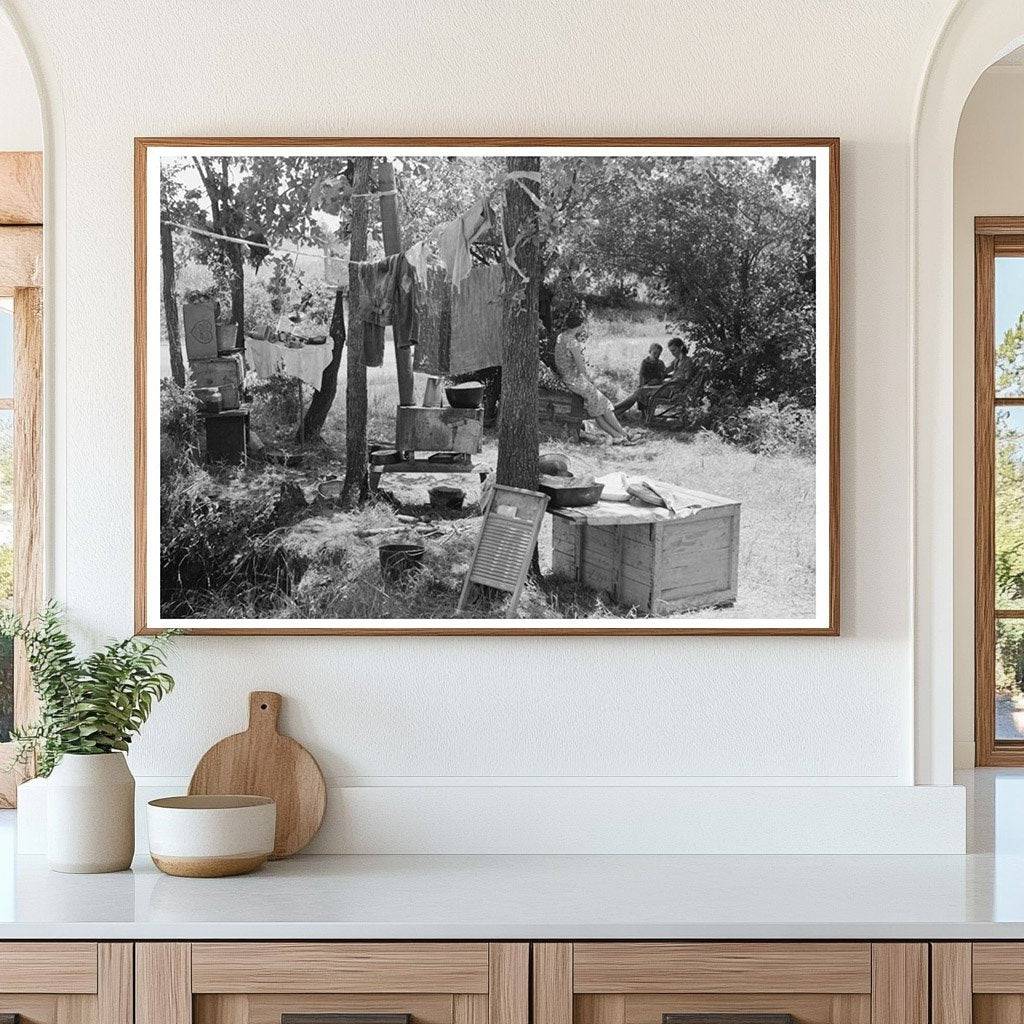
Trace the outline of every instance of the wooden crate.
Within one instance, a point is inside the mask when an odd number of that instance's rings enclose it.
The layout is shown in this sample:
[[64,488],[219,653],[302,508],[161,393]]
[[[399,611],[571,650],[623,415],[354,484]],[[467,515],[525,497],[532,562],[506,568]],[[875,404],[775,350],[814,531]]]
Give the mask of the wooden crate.
[[542,436],[578,439],[585,416],[585,411],[582,397],[567,390],[557,390],[541,386],[538,390],[538,428]]
[[567,516],[561,512],[586,512],[582,509],[553,511],[553,570],[611,596],[617,603],[657,614],[733,604],[737,597],[739,546],[740,504],[722,498],[691,515],[636,523],[605,523]]
[[454,452],[466,454],[477,454],[481,449],[483,418],[483,409],[466,409],[400,406],[397,411],[396,428],[396,450],[410,452]]
[[190,359],[189,367],[197,388],[220,387],[229,386],[240,387],[244,378],[244,367],[241,353],[237,353],[210,359]]

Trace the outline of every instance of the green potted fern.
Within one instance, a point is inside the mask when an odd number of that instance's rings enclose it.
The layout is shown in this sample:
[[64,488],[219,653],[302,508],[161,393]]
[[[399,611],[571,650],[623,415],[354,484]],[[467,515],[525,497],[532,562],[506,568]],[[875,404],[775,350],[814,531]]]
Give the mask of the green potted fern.
[[0,614],[0,632],[23,642],[40,710],[36,723],[13,732],[20,762],[34,758],[37,775],[47,777],[47,860],[52,871],[91,873],[128,869],[134,854],[134,781],[123,754],[150,714],[154,703],[173,689],[173,678],[163,670],[170,633],[109,643],[84,657],[78,657],[55,604],[50,604],[36,617],[24,622],[12,613]]

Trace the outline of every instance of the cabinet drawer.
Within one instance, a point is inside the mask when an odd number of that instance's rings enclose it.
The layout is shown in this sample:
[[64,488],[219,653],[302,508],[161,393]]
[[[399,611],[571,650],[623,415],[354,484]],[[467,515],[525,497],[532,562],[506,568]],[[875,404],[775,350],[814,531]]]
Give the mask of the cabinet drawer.
[[975,993],[1024,995],[1024,943],[1008,942],[992,942],[990,943],[974,943],[972,951],[972,969],[973,989]]
[[533,996],[534,1024],[928,1024],[928,949],[924,943],[804,942],[590,942],[586,943],[538,943],[533,946]]
[[489,946],[485,943],[197,943],[192,945],[192,987],[194,993],[486,993],[488,989]]
[[324,1015],[362,1015],[362,1020],[340,1021],[336,1024],[392,1024],[380,1015],[408,1017],[408,1024],[529,1024],[529,945],[522,943],[437,942],[206,942],[198,943],[141,943],[136,946],[137,1024],[282,1024],[282,1017],[299,1017],[301,1024],[323,1024]]
[[932,943],[932,1004],[934,1024],[998,1024],[1024,1020],[1024,942],[980,942],[976,943]]
[[0,993],[50,993],[93,994],[97,992],[98,970],[98,952],[96,943],[82,942],[0,942]]
[[133,976],[132,945],[127,943],[53,942],[0,942],[0,1017],[17,1016],[23,1024],[132,1024]]
[[802,992],[807,993],[871,993],[871,946],[866,943],[580,943],[574,946],[574,991],[578,993],[657,993],[661,992],[754,993]]

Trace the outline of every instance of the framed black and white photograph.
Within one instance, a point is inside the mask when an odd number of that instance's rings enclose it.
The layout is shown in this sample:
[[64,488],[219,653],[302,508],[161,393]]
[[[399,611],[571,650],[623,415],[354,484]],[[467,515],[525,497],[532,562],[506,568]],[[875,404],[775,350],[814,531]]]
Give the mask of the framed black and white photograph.
[[140,633],[175,627],[198,633],[665,634],[836,634],[839,628],[838,475],[839,145],[836,139],[147,139],[136,140],[136,625]]

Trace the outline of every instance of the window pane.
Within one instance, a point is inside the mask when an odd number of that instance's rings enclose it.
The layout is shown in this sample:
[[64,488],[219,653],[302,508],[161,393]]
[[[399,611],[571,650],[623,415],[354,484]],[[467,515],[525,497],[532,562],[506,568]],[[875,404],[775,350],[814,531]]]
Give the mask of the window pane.
[[997,257],[995,261],[995,388],[997,396],[1010,397],[1024,396],[1024,257]]
[[996,706],[995,711],[997,740],[1024,740],[1024,623],[1019,620],[996,620]]
[[[13,441],[14,413],[9,410],[0,410],[0,605],[9,609],[13,600]],[[0,742],[7,741],[13,722],[13,645],[9,639],[0,637]]]
[[1024,407],[1009,407],[996,409],[995,440],[995,580],[997,609],[1024,609]]

